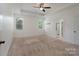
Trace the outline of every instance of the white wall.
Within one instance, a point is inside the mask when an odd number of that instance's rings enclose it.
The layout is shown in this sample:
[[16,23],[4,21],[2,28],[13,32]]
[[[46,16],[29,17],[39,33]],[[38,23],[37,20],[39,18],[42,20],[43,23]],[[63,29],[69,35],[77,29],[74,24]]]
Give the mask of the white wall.
[[[37,36],[43,34],[43,31],[38,28],[37,23],[38,21],[44,18],[45,17],[42,17],[39,13],[31,12],[32,11],[29,12],[26,10],[27,11],[23,10],[23,8],[22,4],[11,4],[11,5],[13,8],[14,22],[14,37],[26,37]],[[24,19],[23,20],[23,30],[16,30],[16,21],[17,17]]]
[[[2,20],[3,23],[0,23],[0,40],[5,41],[5,44],[1,45],[0,46],[0,55],[7,55],[9,49],[12,42],[13,36],[18,37],[26,37],[39,35],[43,34],[42,30],[40,30],[37,26],[38,19],[39,20],[44,18],[36,14],[34,14],[30,13],[32,14],[27,13],[29,14],[26,13],[22,15],[22,13],[20,16],[19,12],[17,12],[18,11],[20,10],[18,8],[14,9],[16,8],[12,7],[12,5],[8,4],[0,4],[0,9],[1,7],[0,12],[1,17],[0,18],[1,18],[0,21],[1,22]],[[15,25],[16,24],[15,21],[17,17],[22,17],[24,20],[24,27],[23,25],[24,29],[21,31],[19,31],[14,28],[16,28]],[[16,15],[15,12],[15,10],[16,11]]]
[[[25,14],[20,15],[16,14],[14,15],[15,19],[15,26],[14,37],[26,37],[37,36],[43,34],[43,31],[38,28],[38,24],[37,24],[39,20],[43,19],[43,17],[39,15],[37,17],[37,14],[33,15],[25,13],[27,14],[23,15]],[[16,19],[17,17],[21,17],[23,20],[23,30],[17,30],[16,27]]]
[[[52,13],[45,16],[47,22],[48,21],[52,24],[48,25],[48,27],[46,31],[47,35],[51,36],[52,37],[56,37],[56,22],[62,19],[64,20],[64,31],[63,29],[64,35],[64,41],[71,42],[69,43],[79,44],[79,22],[78,24],[79,20],[79,15],[78,17],[79,13],[79,4],[77,4],[66,8],[54,13],[50,12]],[[76,31],[76,33],[73,32]]]
[[[52,37],[56,37],[56,29],[55,31],[56,27],[55,29],[56,24],[55,26],[56,21],[50,16],[45,16],[44,27],[45,31],[47,35]],[[48,24],[49,23],[51,24]]]
[[2,26],[1,33],[2,31],[1,35],[2,39],[1,37],[0,40],[5,41],[5,44],[0,45],[0,55],[7,55],[8,51],[12,41],[12,39],[13,35],[12,37],[13,32],[12,34],[13,28],[13,20],[12,13],[12,9],[10,7],[9,8],[7,4],[0,4],[0,9],[1,7],[0,12],[1,17],[2,15]]
[[[20,9],[17,9],[21,7],[16,8],[17,6],[14,7],[13,5],[9,4],[0,4],[0,9],[1,7],[0,12],[1,17],[2,15],[2,20],[3,22],[1,26],[3,27],[1,28],[0,26],[0,40],[4,40],[5,42],[5,44],[1,45],[0,46],[0,55],[7,55],[9,49],[12,42],[12,40],[14,36],[17,37],[27,37],[39,35],[43,34],[43,31],[38,28],[37,24],[38,20],[43,19],[43,17],[39,16],[41,15],[30,13],[26,13],[28,12],[21,14],[20,13]],[[23,25],[24,29],[22,31],[16,30],[16,26],[15,28],[16,23],[15,22],[17,17],[22,17],[24,20],[24,27]],[[0,20],[1,22],[1,18]]]

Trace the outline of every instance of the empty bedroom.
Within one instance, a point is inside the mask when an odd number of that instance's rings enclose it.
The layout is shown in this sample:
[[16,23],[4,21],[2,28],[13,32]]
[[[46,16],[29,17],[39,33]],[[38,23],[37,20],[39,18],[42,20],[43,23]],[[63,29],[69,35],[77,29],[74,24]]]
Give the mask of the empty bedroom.
[[77,3],[0,3],[0,56],[79,56],[79,4]]

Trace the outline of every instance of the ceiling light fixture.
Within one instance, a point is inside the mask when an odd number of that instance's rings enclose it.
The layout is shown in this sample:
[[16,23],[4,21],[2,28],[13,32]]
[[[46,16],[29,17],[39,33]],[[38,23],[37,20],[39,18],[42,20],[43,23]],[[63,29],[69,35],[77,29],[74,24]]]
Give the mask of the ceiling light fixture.
[[41,10],[43,10],[42,6],[40,9]]
[[45,9],[41,7],[40,10],[44,12],[45,12]]

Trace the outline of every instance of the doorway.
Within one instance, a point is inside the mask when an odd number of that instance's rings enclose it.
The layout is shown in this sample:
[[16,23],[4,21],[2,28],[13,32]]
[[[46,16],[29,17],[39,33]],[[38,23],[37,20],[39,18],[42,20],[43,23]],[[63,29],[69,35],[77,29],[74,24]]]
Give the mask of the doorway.
[[56,23],[56,32],[57,38],[63,38],[63,19],[62,19]]

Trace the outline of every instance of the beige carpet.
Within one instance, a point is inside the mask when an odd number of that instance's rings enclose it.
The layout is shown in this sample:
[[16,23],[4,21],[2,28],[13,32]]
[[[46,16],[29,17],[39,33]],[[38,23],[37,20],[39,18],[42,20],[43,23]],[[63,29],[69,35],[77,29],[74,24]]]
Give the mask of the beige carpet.
[[9,50],[8,55],[11,56],[75,56],[79,55],[79,46],[78,45],[70,44],[66,42],[64,42],[55,38],[51,38],[47,36],[43,35],[41,36],[26,38],[14,38],[13,42]]

